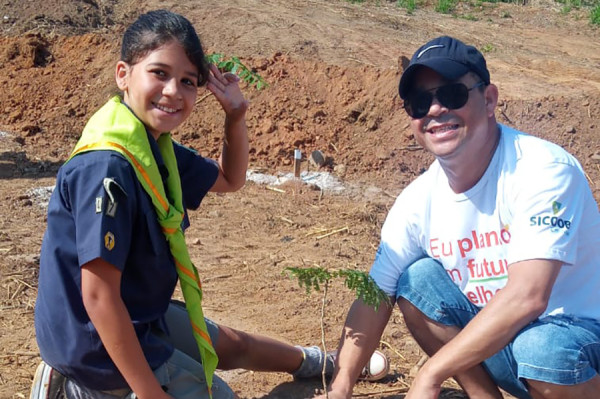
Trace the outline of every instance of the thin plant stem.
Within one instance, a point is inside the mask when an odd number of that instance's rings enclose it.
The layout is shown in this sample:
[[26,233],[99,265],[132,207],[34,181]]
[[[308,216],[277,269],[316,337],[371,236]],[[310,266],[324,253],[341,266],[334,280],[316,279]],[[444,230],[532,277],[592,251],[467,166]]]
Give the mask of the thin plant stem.
[[327,352],[325,338],[325,324],[324,320],[325,316],[326,298],[328,290],[329,279],[324,282],[324,287],[323,294],[321,310],[321,337],[323,350],[323,354],[324,358],[322,372],[322,382],[324,391],[327,399],[329,398],[327,389],[326,376],[327,356]]

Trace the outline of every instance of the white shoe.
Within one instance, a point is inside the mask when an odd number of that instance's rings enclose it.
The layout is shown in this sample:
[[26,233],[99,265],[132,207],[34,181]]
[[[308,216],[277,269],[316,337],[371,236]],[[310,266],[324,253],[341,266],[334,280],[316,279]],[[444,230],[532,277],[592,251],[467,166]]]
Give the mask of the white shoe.
[[[292,374],[295,378],[313,378],[320,377],[323,369],[323,353],[319,346],[314,346],[310,347],[298,347],[303,351],[304,357],[301,367]],[[377,381],[387,376],[389,369],[389,362],[385,354],[377,350],[375,350],[366,366],[362,370],[358,380],[371,381]],[[335,359],[337,355],[337,350],[327,352],[326,361],[326,376],[329,377],[333,374]]]
[[359,377],[359,380],[371,381],[371,382],[380,380],[387,376],[389,371],[389,362],[387,356],[383,353],[377,350],[375,350],[366,366],[363,369]]
[[65,377],[44,362],[41,361],[36,370],[34,377],[30,394],[30,399],[45,399],[65,397],[64,388]]

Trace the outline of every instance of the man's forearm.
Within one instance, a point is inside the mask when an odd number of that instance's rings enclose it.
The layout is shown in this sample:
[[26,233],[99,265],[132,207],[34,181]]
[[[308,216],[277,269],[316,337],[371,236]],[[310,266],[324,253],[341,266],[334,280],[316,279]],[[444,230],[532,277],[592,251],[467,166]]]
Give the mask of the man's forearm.
[[510,266],[509,277],[509,283],[497,293],[481,312],[455,337],[438,351],[425,366],[423,371],[431,373],[439,383],[456,374],[480,363],[505,347],[523,327],[539,316],[544,310],[553,285],[561,266],[561,262],[545,260],[528,260]]
[[392,311],[392,305],[382,303],[377,310],[357,299],[353,304],[348,314],[338,349],[338,355],[336,359],[336,369],[333,376],[330,391],[337,392],[344,397],[350,397],[353,387],[363,368],[378,345],[381,337]]

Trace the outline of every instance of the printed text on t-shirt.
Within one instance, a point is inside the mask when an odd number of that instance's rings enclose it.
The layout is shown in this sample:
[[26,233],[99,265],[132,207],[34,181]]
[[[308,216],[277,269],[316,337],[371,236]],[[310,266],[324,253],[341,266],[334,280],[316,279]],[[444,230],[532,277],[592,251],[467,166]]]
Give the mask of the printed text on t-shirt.
[[[445,241],[438,238],[432,238],[429,243],[431,256],[440,259],[445,266],[447,273],[458,286],[467,278],[467,283],[464,292],[471,302],[479,306],[485,305],[500,288],[493,288],[495,280],[507,280],[508,263],[504,256],[489,259],[483,256],[482,250],[509,244],[511,236],[507,226],[497,231],[491,231],[480,233],[473,229],[470,235],[453,241]],[[455,268],[448,267],[448,262],[444,262],[444,259],[455,262]],[[494,255],[499,255],[502,251],[492,251]],[[467,272],[468,276],[462,274]]]

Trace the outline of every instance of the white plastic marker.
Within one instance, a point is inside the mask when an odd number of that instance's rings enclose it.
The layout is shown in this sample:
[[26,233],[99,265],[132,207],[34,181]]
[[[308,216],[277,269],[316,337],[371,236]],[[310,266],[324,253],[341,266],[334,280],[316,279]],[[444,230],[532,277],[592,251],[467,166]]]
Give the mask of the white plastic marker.
[[294,175],[296,178],[300,177],[301,162],[302,156],[300,149],[295,149],[294,154]]

